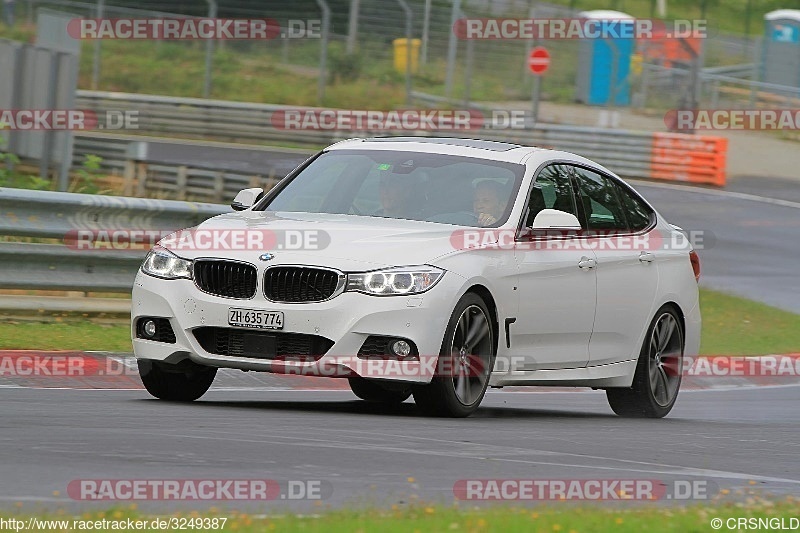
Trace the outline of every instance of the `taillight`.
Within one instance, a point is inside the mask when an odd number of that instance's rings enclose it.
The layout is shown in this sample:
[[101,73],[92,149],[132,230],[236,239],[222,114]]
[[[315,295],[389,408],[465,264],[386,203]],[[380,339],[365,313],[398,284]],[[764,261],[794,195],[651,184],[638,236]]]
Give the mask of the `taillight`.
[[699,281],[701,270],[699,256],[695,250],[691,250],[689,254],[690,260],[696,281],[700,282]]

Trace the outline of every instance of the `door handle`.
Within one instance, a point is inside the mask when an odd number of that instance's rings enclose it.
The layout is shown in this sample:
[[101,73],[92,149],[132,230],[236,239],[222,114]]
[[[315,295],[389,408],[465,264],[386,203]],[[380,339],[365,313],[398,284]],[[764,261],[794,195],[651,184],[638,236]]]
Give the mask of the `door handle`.
[[640,263],[649,263],[653,262],[655,259],[655,257],[653,253],[641,251],[639,258]]
[[596,264],[596,260],[584,256],[581,259],[578,263],[579,268],[584,269],[591,269],[595,268]]

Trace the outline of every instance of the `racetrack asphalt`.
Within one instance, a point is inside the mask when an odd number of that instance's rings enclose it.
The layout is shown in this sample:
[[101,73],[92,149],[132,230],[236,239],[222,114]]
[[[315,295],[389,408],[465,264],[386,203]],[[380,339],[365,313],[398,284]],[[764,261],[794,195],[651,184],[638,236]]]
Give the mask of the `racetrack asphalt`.
[[[26,508],[104,509],[110,502],[72,501],[66,489],[70,481],[84,479],[226,479],[319,480],[332,488],[331,498],[322,501],[323,506],[400,505],[416,500],[452,503],[454,483],[467,479],[648,479],[671,485],[676,480],[705,482],[710,496],[721,490],[800,495],[798,445],[800,386],[715,391],[683,391],[671,416],[660,420],[621,419],[612,414],[601,391],[545,393],[490,391],[479,411],[469,419],[421,418],[410,401],[395,408],[382,408],[356,400],[348,391],[299,391],[213,390],[193,404],[173,404],[150,399],[144,391],[0,388],[4,412],[0,451],[0,508],[10,508],[18,501]],[[278,500],[267,502],[214,502],[218,507],[266,511],[289,508],[304,511],[319,509],[319,502]],[[178,507],[207,507],[210,502],[138,502],[140,508],[155,512]]]
[[[71,501],[66,490],[70,481],[81,479],[224,479],[322,480],[332,487],[332,496],[322,502],[323,506],[404,504],[415,500],[453,502],[453,484],[464,479],[652,479],[668,484],[685,480],[706,481],[712,489],[800,495],[800,409],[800,386],[791,386],[681,392],[675,410],[664,420],[631,420],[614,417],[601,391],[533,392],[490,391],[478,412],[471,418],[459,420],[420,417],[411,401],[390,410],[357,401],[349,391],[276,390],[240,387],[214,388],[197,403],[182,405],[151,400],[144,390],[74,390],[25,388],[9,385],[0,387],[4,415],[0,419],[0,509],[11,509],[17,501],[34,510],[38,506],[81,509],[108,508],[109,502]],[[673,223],[688,229],[713,232],[713,245],[701,251],[703,284],[800,312],[800,288],[795,275],[800,214],[796,208],[772,202],[637,182],[636,187]],[[218,507],[268,512],[287,508],[306,512],[320,509],[319,502],[279,500],[268,502],[213,502]],[[207,509],[209,502],[154,502],[139,503],[140,508],[156,511],[185,506]]]

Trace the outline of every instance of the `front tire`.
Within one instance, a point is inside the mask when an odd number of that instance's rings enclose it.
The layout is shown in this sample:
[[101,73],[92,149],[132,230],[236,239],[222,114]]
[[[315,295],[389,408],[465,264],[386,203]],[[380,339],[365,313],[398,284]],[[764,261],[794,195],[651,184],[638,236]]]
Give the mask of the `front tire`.
[[670,305],[659,309],[649,327],[639,357],[631,389],[607,389],[607,399],[613,411],[619,416],[635,418],[662,418],[670,412],[677,398],[681,383],[684,345],[684,337],[680,319],[675,310]]
[[483,299],[473,293],[467,293],[457,304],[452,314],[446,329],[437,366],[437,371],[430,384],[416,387],[413,393],[415,402],[424,413],[437,416],[466,417],[476,411],[485,394],[495,357],[494,330],[488,309]]
[[354,394],[361,399],[370,402],[388,404],[399,404],[403,402],[411,396],[411,389],[404,389],[392,390],[384,387],[374,381],[359,377],[349,377],[348,381],[351,389]]
[[140,377],[147,391],[153,396],[161,400],[177,402],[192,402],[205,394],[215,379],[218,368],[199,365],[189,360],[183,361],[177,365],[157,361],[141,359],[137,361]]

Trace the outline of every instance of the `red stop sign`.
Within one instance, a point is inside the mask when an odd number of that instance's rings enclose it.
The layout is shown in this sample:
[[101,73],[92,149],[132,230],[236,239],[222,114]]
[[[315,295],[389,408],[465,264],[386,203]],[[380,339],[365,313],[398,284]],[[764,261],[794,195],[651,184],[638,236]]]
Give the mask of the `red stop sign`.
[[550,55],[547,49],[542,47],[537,47],[532,49],[528,58],[528,67],[531,72],[536,75],[543,74],[549,68],[550,62]]

